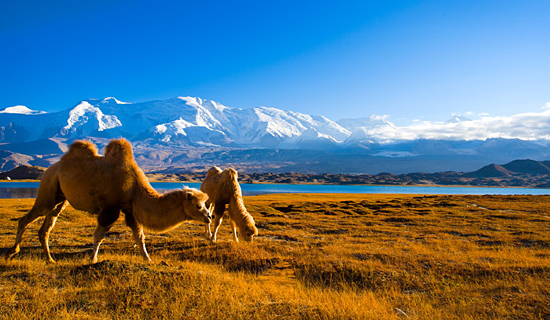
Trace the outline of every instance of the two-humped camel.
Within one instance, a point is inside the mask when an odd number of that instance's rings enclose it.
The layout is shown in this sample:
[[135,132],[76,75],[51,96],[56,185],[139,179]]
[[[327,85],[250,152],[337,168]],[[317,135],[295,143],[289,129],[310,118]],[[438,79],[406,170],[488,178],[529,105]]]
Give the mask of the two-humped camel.
[[160,194],[151,186],[142,170],[136,165],[130,143],[124,139],[110,141],[105,150],[105,156],[98,155],[96,146],[88,141],[77,141],[70,145],[69,151],[58,162],[47,169],[42,178],[35,203],[32,209],[19,220],[15,244],[6,255],[9,259],[19,252],[19,246],[26,227],[40,216],[46,216],[43,224],[39,231],[39,239],[48,261],[53,262],[48,245],[48,238],[58,216],[69,202],[75,209],[97,214],[98,225],[93,235],[94,243],[91,262],[96,263],[100,245],[108,231],[119,217],[121,210],[124,214],[126,223],[131,229],[135,240],[144,259],[151,261],[145,247],[143,229],[160,232],[169,230],[188,220],[196,220],[207,223],[211,220],[210,213],[204,205],[209,196],[199,190],[187,188]]
[[217,240],[217,233],[223,218],[226,204],[229,204],[228,211],[233,233],[233,239],[238,242],[237,232],[236,228],[238,227],[240,235],[247,241],[252,241],[254,236],[259,235],[253,218],[246,209],[243,202],[241,189],[239,184],[237,171],[231,168],[227,169],[223,171],[219,168],[214,166],[208,170],[206,178],[201,185],[200,190],[206,193],[209,197],[207,203],[214,216],[214,231],[212,235],[210,228],[210,223],[207,222],[205,230],[207,238],[214,242]]

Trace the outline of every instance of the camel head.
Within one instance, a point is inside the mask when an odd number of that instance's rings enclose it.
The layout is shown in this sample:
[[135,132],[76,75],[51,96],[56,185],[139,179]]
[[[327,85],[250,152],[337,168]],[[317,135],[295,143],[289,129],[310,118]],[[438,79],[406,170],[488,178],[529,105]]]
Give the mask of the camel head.
[[243,224],[241,228],[240,229],[240,234],[242,238],[246,241],[250,242],[253,241],[253,237],[258,235],[258,230],[255,226],[255,223],[253,217],[249,214],[248,214],[243,217]]
[[193,219],[199,221],[206,223],[210,223],[212,218],[211,213],[205,205],[208,199],[208,195],[196,189],[192,188],[184,188],[181,192],[184,211],[188,215]]

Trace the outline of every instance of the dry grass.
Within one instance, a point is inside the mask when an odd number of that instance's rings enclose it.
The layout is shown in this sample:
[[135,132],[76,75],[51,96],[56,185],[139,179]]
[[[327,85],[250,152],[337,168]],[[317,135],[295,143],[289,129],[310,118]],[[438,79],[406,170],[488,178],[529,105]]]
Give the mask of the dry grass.
[[[19,255],[11,261],[0,260],[0,314],[5,318],[30,319],[148,319],[165,318],[296,319],[549,319],[550,312],[550,196],[446,196],[309,194],[289,195],[247,196],[245,203],[257,222],[261,236],[253,243],[232,243],[227,221],[222,226],[216,245],[203,239],[203,225],[191,223],[165,234],[147,234],[146,242],[154,263],[144,263],[132,243],[130,230],[119,220],[101,248],[99,264],[88,264],[95,218],[70,208],[62,214],[51,236],[51,249],[57,265],[44,263],[36,234],[40,223],[29,226]],[[17,219],[30,209],[33,200],[0,199],[0,246],[3,254],[13,243]]]

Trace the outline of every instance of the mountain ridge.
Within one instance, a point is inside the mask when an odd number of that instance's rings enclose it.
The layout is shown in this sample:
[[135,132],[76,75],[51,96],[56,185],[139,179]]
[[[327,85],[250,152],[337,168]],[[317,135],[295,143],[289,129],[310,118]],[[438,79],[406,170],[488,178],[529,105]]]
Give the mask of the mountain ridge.
[[[245,109],[229,107],[215,101],[194,97],[183,97],[134,103],[122,102],[113,97],[83,100],[71,107],[58,112],[44,113],[23,107],[0,110],[0,150],[12,152],[16,160],[5,164],[4,169],[17,166],[17,159],[22,159],[20,164],[47,166],[57,160],[71,142],[77,139],[90,139],[102,149],[112,138],[124,137],[132,142],[138,164],[147,169],[177,167],[196,170],[213,165],[233,165],[254,170],[292,171],[310,173],[330,173],[373,174],[386,171],[398,174],[418,171],[433,172],[453,170],[471,171],[489,163],[504,162],[524,158],[542,160],[550,158],[549,142],[514,139],[490,138],[483,140],[401,139],[398,132],[404,129],[393,124],[384,116],[371,115],[366,117],[333,121],[321,115],[311,115],[269,107],[258,107]],[[473,122],[468,119],[455,117],[444,125],[454,126]],[[160,148],[164,156],[158,157]]]
[[[503,165],[490,164],[472,172],[463,173],[454,171],[431,173],[422,173],[418,172],[398,175],[390,173],[380,173],[375,175],[361,174],[357,175],[337,174],[312,174],[292,172],[281,173],[265,172],[253,172],[239,171],[239,179],[241,183],[245,183],[324,184],[386,185],[445,185],[509,187],[523,187],[550,188],[549,182],[550,174],[546,173],[527,173],[534,167],[545,162],[550,164],[550,161],[537,161],[526,159],[522,160],[516,160]],[[183,171],[172,168],[145,173],[151,181],[174,182],[191,182],[198,183],[202,182],[208,169],[204,169],[194,172]],[[0,179],[8,180],[27,179],[39,180],[46,168],[34,166],[21,166],[11,170],[0,173]],[[515,166],[518,172],[513,172],[503,168],[511,164]]]

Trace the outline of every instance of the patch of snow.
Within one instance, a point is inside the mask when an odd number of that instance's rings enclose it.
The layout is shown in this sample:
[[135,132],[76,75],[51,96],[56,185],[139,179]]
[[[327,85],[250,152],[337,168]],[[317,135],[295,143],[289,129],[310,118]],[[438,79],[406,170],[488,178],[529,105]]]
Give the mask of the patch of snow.
[[107,97],[102,100],[102,103],[108,103],[115,102],[117,104],[132,104],[128,102],[124,102],[120,101],[113,97]]
[[154,132],[158,134],[162,134],[166,132],[167,130],[167,128],[165,124],[163,124],[155,126],[155,128]]
[[83,129],[83,133],[91,133],[94,131],[102,131],[122,126],[122,124],[115,115],[105,115],[99,108],[92,105],[88,101],[83,101],[69,112],[69,118],[67,121],[67,125],[62,128],[62,133],[67,134],[71,132],[75,132],[79,128]]

